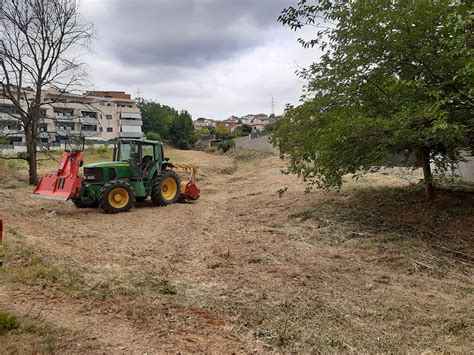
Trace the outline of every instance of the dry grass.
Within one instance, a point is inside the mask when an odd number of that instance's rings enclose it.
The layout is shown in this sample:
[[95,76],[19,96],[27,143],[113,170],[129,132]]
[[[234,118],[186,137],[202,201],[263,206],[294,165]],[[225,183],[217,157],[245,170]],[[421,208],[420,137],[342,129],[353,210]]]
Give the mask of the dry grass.
[[[148,352],[171,351],[200,352],[434,352],[469,352],[472,346],[472,281],[474,221],[474,195],[470,193],[441,191],[436,202],[426,203],[418,187],[409,185],[405,176],[389,173],[369,175],[357,183],[350,182],[338,193],[316,191],[305,195],[305,186],[293,177],[279,174],[283,163],[274,157],[237,152],[222,155],[168,150],[174,161],[187,161],[200,164],[199,180],[202,196],[196,204],[179,204],[159,209],[145,202],[128,214],[108,215],[98,210],[77,210],[70,204],[29,200],[29,188],[8,189],[0,185],[0,196],[5,202],[0,211],[7,222],[7,248],[0,277],[0,306],[8,293],[17,300],[6,310],[15,314],[27,314],[30,306],[41,307],[45,322],[57,325],[66,336],[53,347],[55,351],[78,352],[74,333],[84,335],[88,350],[111,352]],[[6,338],[32,345],[39,339],[36,334],[31,339],[22,324],[20,334],[10,330]],[[289,190],[279,199],[277,190],[286,186]],[[54,217],[45,218],[45,211],[57,211]]]
[[232,149],[225,153],[225,155],[232,158],[237,162],[249,162],[266,158],[273,156],[275,156],[270,152],[253,150],[241,148],[234,148],[236,149]]

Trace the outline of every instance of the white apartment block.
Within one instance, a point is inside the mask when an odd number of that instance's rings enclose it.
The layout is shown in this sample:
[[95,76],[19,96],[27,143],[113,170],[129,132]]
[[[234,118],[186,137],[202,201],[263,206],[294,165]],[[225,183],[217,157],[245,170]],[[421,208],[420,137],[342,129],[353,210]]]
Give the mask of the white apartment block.
[[[39,135],[42,143],[60,143],[66,135],[74,135],[83,134],[88,141],[95,142],[101,142],[120,137],[139,138],[143,137],[142,128],[142,119],[139,109],[128,93],[115,91],[89,92],[82,95],[68,93],[64,93],[57,97],[60,92],[50,89],[42,93],[42,100],[47,103],[54,97],[56,102],[42,106],[41,119],[39,126]],[[0,136],[5,136],[11,145],[22,145],[25,141],[18,119],[18,113],[13,103],[0,94]],[[35,93],[31,90],[25,89],[27,99]],[[26,103],[24,98],[23,100],[26,109]]]

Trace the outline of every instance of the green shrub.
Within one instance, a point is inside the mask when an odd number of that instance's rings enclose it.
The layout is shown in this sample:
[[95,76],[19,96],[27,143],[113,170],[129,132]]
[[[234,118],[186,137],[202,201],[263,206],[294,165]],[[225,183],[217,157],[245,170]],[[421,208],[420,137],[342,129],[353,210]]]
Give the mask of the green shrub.
[[10,170],[15,171],[19,171],[25,168],[26,168],[27,164],[26,162],[22,160],[12,159],[13,160],[8,160],[8,162],[7,164]]
[[212,147],[206,147],[204,150],[205,152],[210,153],[216,153],[218,150],[218,148],[214,146],[210,146]]
[[234,147],[234,141],[232,140],[225,140],[220,142],[219,142],[217,146],[218,149],[223,151],[225,153],[230,150],[230,149]]
[[18,328],[20,323],[19,322],[15,316],[9,314],[4,312],[0,312],[0,333]]
[[159,133],[155,131],[150,131],[145,134],[147,139],[152,140],[161,141],[161,137]]
[[190,142],[184,139],[179,139],[176,144],[177,148],[185,150],[187,150],[191,148]]

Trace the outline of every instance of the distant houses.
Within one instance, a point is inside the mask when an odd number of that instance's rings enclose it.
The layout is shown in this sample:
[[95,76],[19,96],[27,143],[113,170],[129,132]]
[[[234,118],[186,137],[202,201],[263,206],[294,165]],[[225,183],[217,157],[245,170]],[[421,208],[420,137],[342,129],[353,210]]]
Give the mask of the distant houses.
[[201,118],[196,119],[194,122],[194,126],[195,130],[200,130],[206,128],[216,127],[216,121],[214,120],[201,117]]
[[270,125],[282,117],[282,116],[267,115],[263,113],[257,114],[248,114],[244,116],[240,117],[233,115],[226,119],[222,120],[215,120],[201,117],[194,121],[194,128],[197,130],[201,130],[205,128],[212,130],[220,126],[222,126],[229,130],[232,133],[236,128],[245,124],[251,127],[253,132],[261,132],[266,126]]

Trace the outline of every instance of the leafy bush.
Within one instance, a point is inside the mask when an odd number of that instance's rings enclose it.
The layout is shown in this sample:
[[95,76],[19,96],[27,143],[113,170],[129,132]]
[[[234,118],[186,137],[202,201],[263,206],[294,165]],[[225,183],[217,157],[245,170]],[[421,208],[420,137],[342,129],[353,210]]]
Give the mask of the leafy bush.
[[181,139],[176,142],[176,144],[177,148],[181,149],[186,150],[190,149],[190,145],[189,141],[188,141],[184,139]]
[[146,138],[150,140],[160,141],[161,139],[161,137],[159,133],[155,131],[151,131],[146,133]]
[[16,317],[7,313],[1,312],[0,313],[0,333],[4,332],[5,331],[16,329],[19,327],[19,322]]
[[235,145],[233,140],[226,140],[219,142],[217,146],[218,149],[221,150],[225,153],[230,150],[230,149],[234,147],[234,145]]
[[216,153],[218,150],[218,148],[214,146],[210,146],[212,147],[207,147],[203,150],[206,152],[211,153]]
[[104,145],[100,147],[97,150],[97,151],[99,155],[104,155],[108,153],[109,149],[106,145]]
[[27,168],[27,164],[26,162],[22,160],[12,159],[13,160],[8,160],[8,162],[7,164],[10,170],[15,171],[19,171]]

